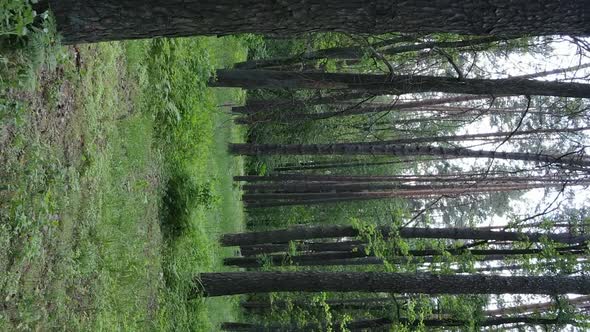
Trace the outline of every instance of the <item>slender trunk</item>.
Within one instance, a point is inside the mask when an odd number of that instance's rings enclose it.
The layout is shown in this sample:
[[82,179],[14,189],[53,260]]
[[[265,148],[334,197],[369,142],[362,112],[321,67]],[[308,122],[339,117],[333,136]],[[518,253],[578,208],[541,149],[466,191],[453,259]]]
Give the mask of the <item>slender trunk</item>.
[[[397,320],[392,320],[388,318],[377,318],[375,319],[365,319],[349,321],[345,325],[338,322],[330,324],[326,322],[317,324],[310,323],[305,326],[287,325],[267,325],[247,323],[231,323],[227,322],[222,324],[221,328],[225,331],[272,332],[276,332],[281,331],[285,332],[306,331],[327,330],[330,325],[331,330],[337,332],[343,332],[340,325],[344,325],[347,331],[363,331],[387,328],[396,323],[411,326],[416,326],[419,324],[426,327],[469,327],[472,322],[467,320],[447,319],[433,319],[415,320],[411,321],[405,318],[401,318]],[[567,320],[552,318],[544,318],[524,316],[518,316],[516,317],[505,317],[487,318],[475,323],[480,327],[500,326],[510,324],[541,325],[557,325],[576,324],[574,320]]]
[[502,173],[495,173],[477,173],[433,174],[392,175],[320,175],[298,174],[286,174],[261,176],[257,175],[234,176],[234,181],[263,182],[284,182],[288,181],[297,182],[384,182],[388,181],[417,182],[449,182],[472,181],[499,181],[503,182],[507,181],[518,182],[528,181],[549,182],[561,182],[569,180],[574,181],[581,180],[585,180],[584,178],[574,179],[569,179],[565,177],[547,175],[545,176],[503,176]]
[[[244,124],[275,119],[279,119],[283,122],[289,122],[302,120],[317,120],[326,119],[334,117],[338,117],[376,113],[403,110],[410,110],[414,108],[439,105],[443,104],[486,99],[490,99],[490,96],[472,95],[461,95],[452,97],[429,99],[418,101],[398,103],[394,103],[377,107],[373,106],[363,106],[363,102],[358,102],[354,105],[346,107],[341,110],[329,112],[313,113],[288,112],[284,113],[274,113],[259,115],[254,114],[248,117],[239,118],[236,122]],[[426,121],[430,118],[415,119],[411,122],[416,122],[420,120]],[[410,120],[398,120],[401,121],[407,121],[411,124]],[[456,117],[452,115],[448,118]]]
[[493,2],[476,0],[458,2],[443,0],[418,2],[374,0],[352,1],[321,0],[309,1],[293,0],[281,2],[258,0],[243,0],[238,2],[227,0],[204,1],[189,0],[179,3],[160,0],[141,1],[137,0],[49,0],[50,6],[56,17],[58,30],[63,35],[66,42],[73,43],[160,37],[176,37],[202,35],[221,35],[245,33],[257,33],[269,35],[296,35],[311,32],[330,32],[335,31],[356,34],[380,34],[392,32],[448,33],[503,36],[552,35],[590,35],[590,25],[588,21],[588,9],[584,1],[565,1],[539,0],[532,3],[526,0],[498,0]]
[[[478,105],[473,107],[465,106],[443,106],[421,107],[413,108],[406,110],[409,112],[432,112],[443,113],[458,114],[471,115],[494,114],[509,114],[522,115],[525,111],[520,109],[498,108],[487,107],[487,106]],[[568,116],[566,114],[558,114],[557,112],[541,111],[533,109],[529,109],[527,112],[528,115],[542,115],[558,117]]]
[[397,94],[429,92],[441,92],[463,94],[514,96],[518,95],[535,95],[585,98],[590,97],[590,84],[527,80],[518,78],[498,79],[464,79],[460,80],[450,77],[395,75],[360,74],[344,73],[310,73],[258,70],[222,70],[217,70],[216,81],[210,81],[210,86],[223,87],[240,87],[250,89],[262,88],[275,89],[281,88],[353,90]]
[[[368,248],[364,242],[356,240],[354,241],[330,242],[320,242],[274,243],[260,244],[240,247],[240,251],[243,256],[253,256],[263,254],[282,253],[280,252],[289,253],[293,244],[298,255],[307,252],[352,252],[356,254],[358,252],[366,252]],[[425,256],[456,255],[462,255],[466,254],[473,255],[526,255],[543,253],[543,249],[536,249],[532,248],[526,249],[453,249],[451,248],[443,251],[434,249],[408,250],[407,255],[420,257]],[[583,246],[577,245],[555,248],[558,254],[579,253],[584,250]],[[393,251],[392,254],[401,255],[402,251]]]
[[[370,191],[394,189],[431,189],[432,185],[408,185],[396,183],[390,183],[386,184],[380,183],[364,183],[360,182],[354,183],[336,183],[330,182],[324,183],[320,182],[314,183],[304,183],[283,183],[243,185],[242,189],[247,192],[244,196],[247,198],[257,192],[288,193],[312,193],[353,192]],[[256,195],[251,197],[256,200]]]
[[[534,303],[502,308],[484,311],[484,315],[489,316],[501,316],[511,314],[519,314],[539,311],[540,312],[544,312],[548,309],[558,305],[554,302],[550,301],[551,302]],[[590,296],[581,296],[576,298],[570,299],[567,302],[571,305],[576,306],[585,303],[590,302]]]
[[[379,226],[378,231],[386,237],[395,232],[402,238],[436,238],[502,241],[519,241],[540,242],[545,238],[561,243],[570,244],[583,243],[589,239],[590,235],[575,235],[567,233],[542,233],[495,231],[473,228],[430,228],[408,227],[397,230],[388,226]],[[345,225],[318,225],[314,226],[305,226],[288,228],[279,230],[226,234],[221,237],[220,241],[223,246],[238,246],[271,243],[284,243],[296,240],[306,240],[322,238],[356,237],[360,235],[356,227]]]
[[[296,252],[309,252],[342,251],[364,250],[364,242],[356,240],[354,241],[332,242],[302,242],[294,243]],[[289,252],[291,248],[289,243],[267,243],[263,244],[240,246],[240,253],[244,256],[252,256],[262,254],[267,254],[281,252]]]
[[[401,297],[395,297],[397,299],[381,297],[374,297],[372,298],[344,299],[340,300],[336,299],[325,300],[324,302],[329,306],[331,310],[349,309],[354,310],[372,309],[383,308],[395,305],[396,301],[405,300]],[[269,301],[249,301],[241,302],[241,307],[245,309],[260,309],[265,310],[273,308],[278,309],[287,309],[292,306],[301,307],[312,307],[320,305],[321,303],[301,300],[295,300],[293,301],[273,301],[272,303]]]
[[309,266],[316,265],[315,262],[364,257],[368,256],[362,252],[329,252],[327,253],[320,253],[295,256],[285,255],[274,255],[268,256],[263,259],[256,257],[230,257],[224,259],[224,265],[228,266],[249,267],[259,267],[263,266],[265,262],[269,262],[272,265],[292,265],[292,264]]
[[590,63],[563,68],[561,68],[552,70],[539,72],[531,74],[521,75],[517,76],[520,78],[528,79],[541,77],[553,75],[563,74],[568,72],[575,71],[583,69],[588,68],[590,67]]
[[[317,181],[309,182],[305,181],[244,184],[241,189],[250,192],[290,192],[290,193],[342,191],[382,190],[387,189],[441,189],[459,186],[472,185],[481,185],[485,186],[494,185],[504,185],[512,183],[545,184],[559,184],[564,183],[587,184],[590,179],[567,179],[539,177],[481,177],[477,178],[463,177],[453,177],[429,178],[417,176],[415,177],[393,177],[381,176],[387,180],[380,179],[381,175],[374,178],[367,176],[364,180],[360,180],[354,176],[352,181],[346,180],[347,176],[343,176],[340,181],[335,180]],[[326,176],[330,178],[336,178],[339,176]],[[445,186],[439,184],[444,182]]]
[[273,172],[301,171],[309,170],[328,169],[353,168],[358,167],[363,167],[378,166],[395,164],[406,163],[410,163],[418,161],[422,162],[433,161],[439,161],[443,158],[412,158],[408,159],[397,160],[378,162],[350,161],[318,163],[311,163],[303,165],[282,165],[278,167],[273,168]]
[[[572,320],[562,320],[551,318],[544,318],[524,316],[518,316],[516,317],[499,317],[485,318],[479,322],[475,322],[476,326],[482,327],[497,326],[509,324],[545,325],[568,324],[576,323]],[[450,319],[425,319],[421,321],[415,320],[411,322],[407,319],[401,318],[397,322],[405,325],[414,326],[420,324],[427,327],[468,327],[473,322],[466,320]],[[366,329],[376,328],[390,326],[396,322],[386,318],[379,318],[377,319],[372,319],[352,321],[345,326],[351,331],[358,331]]]
[[[367,52],[366,48],[353,46],[351,47],[338,47],[323,49],[304,54],[293,56],[267,59],[251,60],[235,64],[235,68],[242,69],[255,69],[277,67],[282,67],[309,61],[313,61],[327,58],[341,60],[355,60],[362,59]],[[378,52],[384,55],[392,55],[434,48],[439,48],[443,49],[448,48],[457,48],[470,47],[502,41],[504,39],[493,37],[487,37],[456,41],[436,42],[424,42],[407,45],[389,47]],[[406,40],[393,39],[389,45],[378,44],[381,47],[386,47],[399,42],[408,41],[406,36]],[[374,44],[370,46],[376,48]]]
[[400,157],[413,156],[448,156],[470,158],[485,158],[528,161],[533,162],[572,166],[581,166],[586,167],[590,166],[590,161],[576,156],[563,155],[561,156],[555,155],[513,152],[504,152],[477,150],[473,150],[461,147],[451,148],[423,145],[396,145],[380,144],[380,142],[371,143],[362,143],[312,144],[308,145],[290,144],[286,145],[276,144],[230,144],[230,153],[237,155],[348,155],[388,155]]
[[509,137],[529,135],[547,134],[566,133],[572,133],[582,131],[590,130],[590,127],[580,127],[576,128],[545,129],[535,129],[512,132],[495,132],[472,134],[439,136],[395,139],[382,141],[381,144],[409,144],[426,143],[473,140],[479,140],[488,138],[503,137]]
[[580,276],[532,276],[528,277],[516,276],[407,274],[381,272],[308,272],[239,272],[203,273],[198,276],[193,295],[202,294],[206,296],[213,296],[292,291],[297,292],[379,292],[402,293],[442,294],[546,294],[550,295],[563,294],[590,294],[590,277]]
[[[317,60],[325,58],[344,59],[360,59],[364,56],[365,52],[363,48],[355,46],[348,47],[336,47],[318,50],[293,56],[267,59],[252,60],[236,63],[233,68],[244,69],[251,69],[275,67],[284,67],[289,66],[303,62]],[[385,48],[403,42],[412,42],[416,41],[416,38],[412,36],[399,36],[371,44],[370,46],[376,49]],[[485,40],[497,41],[501,39],[495,37],[482,38],[481,43],[485,43]],[[478,40],[473,40],[473,42],[480,41]]]
[[[391,264],[426,263],[445,262],[454,261],[454,259],[449,257],[433,256],[403,256],[391,257],[384,259],[360,251],[358,252],[338,252],[314,253],[294,256],[286,255],[271,255],[263,258],[257,257],[232,257],[224,259],[224,265],[246,268],[259,268],[269,264],[272,266],[286,266],[290,265],[305,266],[327,266],[350,265],[380,265],[384,263],[384,260]],[[474,257],[474,261],[482,262],[487,261],[502,261],[515,255],[523,255],[523,253],[513,252],[499,253],[495,253],[491,250],[493,254],[485,255],[478,255]],[[572,254],[584,254],[584,250],[575,250],[566,252],[559,252],[558,255],[563,253]]]
[[521,184],[516,185],[475,187],[463,188],[457,186],[448,189],[404,190],[373,192],[309,193],[276,193],[244,194],[242,198],[248,208],[260,208],[284,206],[330,204],[344,202],[374,200],[394,198],[417,198],[440,197],[455,197],[466,195],[493,193],[539,188],[546,188],[552,186],[561,187],[561,185],[553,185],[541,184],[537,185]]
[[364,92],[344,92],[336,94],[308,99],[268,99],[264,100],[248,99],[245,105],[232,108],[232,112],[242,114],[248,114],[261,112],[280,111],[286,111],[320,105],[331,104],[349,100],[368,99],[374,97],[374,95]]
[[[316,200],[331,199],[349,199],[353,200],[358,199],[364,200],[389,198],[398,197],[412,198],[438,196],[452,196],[484,193],[521,190],[552,187],[548,184],[508,183],[506,184],[495,184],[485,185],[477,184],[442,186],[429,185],[423,186],[418,185],[414,186],[408,186],[393,184],[378,185],[374,184],[365,185],[359,184],[354,184],[342,188],[341,190],[335,189],[316,192],[309,192],[305,191],[301,192],[267,193],[246,193],[242,195],[242,199],[249,202],[282,200],[293,201],[297,200],[302,202],[302,204]],[[365,191],[373,188],[386,190],[391,189],[386,191]],[[557,184],[552,186],[561,186]]]
[[[446,193],[456,193],[460,194],[482,192],[488,192],[497,190],[512,190],[529,189],[555,186],[565,181],[553,182],[546,181],[539,183],[531,181],[518,183],[512,182],[482,180],[482,181],[457,180],[452,182],[448,181],[442,185],[434,183],[410,184],[368,182],[336,183],[330,182],[324,183],[320,182],[314,183],[287,183],[242,185],[243,190],[247,192],[243,196],[243,200],[274,199],[283,199],[300,198],[307,199],[317,197],[327,197],[332,194],[336,197],[345,197],[346,193],[354,193],[353,197],[362,196],[367,196],[372,194],[388,196],[390,194],[405,196]],[[578,184],[587,184],[588,182]]]

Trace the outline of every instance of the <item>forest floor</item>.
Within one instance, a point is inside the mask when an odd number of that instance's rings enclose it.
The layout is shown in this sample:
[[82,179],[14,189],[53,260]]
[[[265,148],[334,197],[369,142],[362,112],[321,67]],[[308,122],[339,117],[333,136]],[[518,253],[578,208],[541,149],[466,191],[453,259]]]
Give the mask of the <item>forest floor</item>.
[[217,244],[220,233],[243,229],[243,216],[239,189],[232,184],[232,176],[242,172],[243,160],[228,156],[227,142],[240,142],[244,137],[221,105],[244,102],[243,92],[230,89],[210,89],[205,86],[214,69],[245,59],[247,49],[238,37],[136,41],[67,46],[61,46],[50,18],[45,24],[46,31],[39,29],[32,32],[26,40],[0,42],[0,205],[0,330],[194,330],[211,331],[220,321],[239,320],[238,299],[205,299],[190,297],[190,291],[199,272],[224,270],[220,258],[230,253]]

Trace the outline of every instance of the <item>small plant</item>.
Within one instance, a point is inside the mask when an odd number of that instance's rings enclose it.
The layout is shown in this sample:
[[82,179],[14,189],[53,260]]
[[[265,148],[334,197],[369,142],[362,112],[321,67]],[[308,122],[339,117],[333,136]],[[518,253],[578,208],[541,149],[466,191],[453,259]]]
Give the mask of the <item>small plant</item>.
[[194,195],[196,203],[200,205],[204,206],[208,209],[213,208],[215,204],[219,202],[220,198],[215,192],[214,183],[215,185],[215,178],[203,184],[198,184],[194,189]]
[[32,4],[36,3],[36,0],[30,2],[25,0],[0,0],[0,36],[15,36],[19,37],[26,36],[29,32],[38,14],[33,9]]

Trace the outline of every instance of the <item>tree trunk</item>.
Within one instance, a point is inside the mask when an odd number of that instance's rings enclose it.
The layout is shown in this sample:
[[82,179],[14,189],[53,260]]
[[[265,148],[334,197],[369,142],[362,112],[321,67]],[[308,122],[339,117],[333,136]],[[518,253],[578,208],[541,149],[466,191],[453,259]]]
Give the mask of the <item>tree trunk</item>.
[[579,127],[575,128],[540,129],[535,129],[512,132],[495,132],[471,134],[424,137],[406,138],[381,141],[382,144],[409,144],[426,143],[473,140],[480,140],[488,138],[507,137],[511,137],[529,135],[549,134],[566,133],[573,133],[583,131],[590,130],[590,127]]
[[[378,106],[363,106],[361,100],[354,105],[347,105],[344,109],[330,112],[312,113],[289,112],[277,114],[265,114],[261,115],[253,114],[247,117],[240,118],[235,122],[245,124],[260,121],[279,119],[283,122],[289,122],[303,120],[317,120],[326,119],[334,117],[338,117],[367,114],[392,111],[405,110],[410,110],[414,108],[439,105],[443,104],[486,99],[490,98],[489,96],[475,95],[461,95],[452,97],[428,99],[417,101],[394,103]],[[399,120],[395,123],[403,123],[403,121],[411,123],[430,120],[430,118],[421,118],[423,119],[403,120]],[[447,118],[456,118],[456,114],[451,114]],[[441,116],[440,119],[446,118]]]
[[[538,233],[495,231],[473,228],[431,228],[408,227],[397,230],[397,234],[402,238],[435,238],[501,241],[521,241],[540,242],[545,238],[565,244],[576,244],[588,241],[590,235],[574,235],[567,233]],[[352,226],[344,225],[321,225],[317,226],[302,226],[278,230],[240,233],[229,233],[222,236],[220,241],[223,246],[238,246],[271,243],[285,243],[290,241],[323,238],[355,237],[360,235],[358,229]],[[388,226],[379,226],[377,230],[384,236],[387,237],[396,230]]]
[[468,158],[484,158],[516,160],[571,166],[575,167],[580,166],[586,167],[590,166],[590,160],[574,156],[562,156],[542,154],[511,152],[503,152],[479,150],[473,150],[461,147],[451,148],[423,145],[390,145],[377,142],[369,143],[363,142],[361,143],[310,144],[309,145],[295,144],[230,144],[229,149],[232,154],[239,155],[353,155],[387,155],[400,157],[413,156],[448,156]]
[[586,98],[590,96],[590,84],[555,82],[530,80],[517,78],[497,79],[459,79],[450,77],[364,74],[350,73],[311,73],[259,70],[226,70],[222,69],[217,71],[216,81],[210,81],[210,86],[221,87],[238,87],[250,89],[262,88],[275,89],[281,88],[298,89],[326,89],[368,91],[379,93],[402,94],[428,92],[441,92],[463,94],[515,96],[518,95],[537,95]]
[[[303,62],[323,59],[354,60],[362,59],[367,52],[366,48],[352,46],[350,47],[338,47],[322,49],[305,54],[295,56],[278,58],[252,60],[236,63],[234,68],[243,69],[255,69],[287,66]],[[400,46],[388,47],[384,50],[379,50],[379,53],[386,55],[392,55],[434,48],[456,48],[471,47],[484,44],[489,44],[503,40],[502,38],[494,37],[485,37],[483,38],[477,38],[466,40],[437,42],[422,42],[414,44]],[[395,40],[391,44],[400,42],[399,40]],[[370,47],[377,48],[374,44]],[[384,45],[380,47],[389,46],[390,45]]]
[[[396,320],[392,320],[388,318],[377,318],[375,319],[366,319],[349,321],[345,325],[347,331],[363,331],[387,328],[391,325],[397,323],[409,326],[416,326],[420,324],[427,327],[468,327],[472,322],[466,320],[448,319],[434,319],[414,320],[410,322],[408,319],[402,318]],[[331,325],[331,330],[337,332],[343,332],[338,321],[331,324],[325,323],[315,324],[311,323],[306,326],[282,325],[268,325],[245,323],[233,323],[227,322],[222,324],[222,330],[226,331],[257,332],[287,332],[312,331],[327,330],[329,325]],[[504,317],[486,318],[479,322],[475,322],[477,326],[484,327],[497,326],[511,324],[540,325],[556,325],[575,324],[575,320],[562,320],[554,318],[544,318],[524,316],[518,316],[516,317]]]
[[[508,184],[474,185],[434,186],[415,186],[419,189],[397,189],[385,191],[356,191],[350,190],[346,191],[338,190],[334,190],[330,192],[305,192],[301,193],[297,192],[275,193],[246,193],[242,195],[243,202],[253,203],[247,205],[250,207],[263,207],[263,203],[265,207],[276,206],[286,206],[301,205],[320,204],[333,202],[358,201],[384,199],[399,197],[406,198],[420,198],[438,196],[448,196],[453,197],[474,194],[479,194],[523,190],[539,188],[558,187],[562,186],[558,184],[548,184],[506,183]],[[384,188],[391,185],[376,185],[370,184],[371,187],[380,187]],[[360,188],[359,184],[351,186]],[[393,185],[393,187],[404,187],[397,185]]]
[[199,35],[217,35],[241,33],[258,33],[274,35],[283,35],[325,31],[378,34],[389,32],[417,32],[428,33],[445,32],[465,34],[507,36],[540,35],[590,35],[589,10],[585,1],[568,0],[564,1],[542,0],[531,2],[527,0],[499,0],[491,2],[482,0],[460,1],[439,0],[426,2],[378,0],[367,1],[351,0],[347,1],[325,0],[304,1],[300,0],[289,0],[280,2],[265,0],[244,0],[239,2],[227,0],[204,1],[187,0],[180,3],[161,0],[142,1],[138,0],[50,0],[51,7],[56,17],[59,31],[66,42],[73,43],[158,37],[163,36],[175,37]]
[[543,77],[553,75],[563,74],[568,72],[575,71],[583,69],[588,68],[590,67],[590,63],[563,68],[561,68],[552,70],[539,72],[530,74],[520,75],[517,77],[528,79],[532,78]]
[[466,183],[471,182],[486,183],[509,182],[537,182],[552,183],[570,181],[568,182],[586,181],[590,179],[586,178],[571,178],[555,176],[496,176],[495,174],[473,173],[456,173],[454,174],[427,174],[405,175],[329,175],[287,174],[260,176],[254,175],[238,176],[234,176],[234,181],[263,182],[271,182],[262,184],[259,183],[250,185],[252,188],[269,189],[277,188],[284,184],[295,184],[299,183],[308,184],[319,184],[358,183],[393,182],[445,183],[450,182]]
[[[533,248],[525,249],[463,249],[459,248],[455,249],[450,248],[445,250],[426,249],[416,250],[409,250],[407,255],[412,256],[438,256],[447,253],[451,255],[461,255],[465,254],[476,255],[526,255],[542,253],[544,249],[537,249]],[[312,252],[316,253],[325,252],[366,252],[367,247],[365,242],[358,241],[326,242],[314,242],[302,243],[300,242],[294,243],[296,251],[299,255],[305,252]],[[292,247],[289,243],[270,243],[264,244],[245,246],[240,246],[240,253],[244,256],[252,256],[264,254],[281,253],[281,252],[288,253]],[[579,254],[585,249],[580,245],[574,245],[572,246],[554,248],[559,253],[574,253]],[[403,253],[399,252],[392,252],[392,254],[400,255]]]
[[[286,266],[290,265],[305,266],[328,266],[351,265],[381,265],[386,261],[392,264],[425,263],[444,262],[453,261],[453,259],[448,257],[440,257],[440,255],[428,256],[424,255],[416,256],[399,256],[382,259],[371,254],[367,254],[359,251],[360,252],[343,252],[313,253],[293,256],[287,255],[271,255],[264,258],[258,257],[232,257],[224,259],[224,265],[246,268],[259,268],[264,266],[266,261],[272,266]],[[499,250],[495,254],[493,249],[490,255],[475,254],[474,261],[482,262],[489,261],[502,261],[515,255],[532,254],[541,252],[540,250],[536,252],[532,251],[530,253],[525,250],[521,254],[517,250],[512,252]],[[575,250],[577,251],[559,252],[558,255],[562,253],[575,254],[584,254],[584,250]]]
[[354,192],[382,190],[401,189],[431,189],[432,185],[409,185],[397,183],[364,183],[360,182],[352,183],[345,183],[347,182],[338,183],[327,182],[311,183],[299,182],[301,183],[280,183],[243,185],[242,190],[249,192],[245,194],[246,197],[254,192],[307,193],[330,192]]
[[[396,299],[383,297],[375,297],[371,298],[344,299],[340,300],[336,299],[325,300],[325,303],[329,306],[331,310],[349,309],[353,310],[374,309],[389,307],[394,306],[396,301],[403,300],[405,299],[402,297],[396,297]],[[305,301],[301,300],[289,301],[276,301],[276,300],[271,303],[270,301],[245,301],[240,304],[243,309],[269,309],[273,308],[280,309],[288,309],[291,305],[299,307],[310,307],[319,306],[318,302]]]
[[248,99],[245,105],[232,108],[232,112],[242,114],[250,114],[262,112],[269,112],[286,111],[320,105],[331,104],[349,100],[368,99],[375,97],[375,95],[365,92],[344,92],[326,96],[304,99],[268,99],[264,100]]
[[297,292],[379,292],[402,293],[442,294],[546,294],[550,295],[565,294],[590,294],[590,277],[576,276],[546,276],[538,277],[474,275],[442,275],[420,274],[404,274],[381,272],[306,272],[243,272],[201,273],[195,283],[194,296],[201,293],[205,296],[213,296],[292,291]]
[[[484,311],[484,315],[489,316],[500,316],[512,314],[519,314],[539,311],[540,312],[544,312],[548,310],[548,309],[558,305],[554,302],[544,302],[538,303],[525,304],[517,306],[508,307]],[[570,299],[566,302],[575,306],[582,303],[590,302],[590,296],[581,296],[576,298]]]
[[395,160],[389,161],[377,162],[349,161],[318,163],[312,163],[301,165],[282,165],[278,167],[273,168],[273,172],[299,171],[323,169],[350,168],[361,167],[378,166],[394,164],[405,163],[410,163],[418,161],[422,162],[433,161],[439,161],[444,158],[424,158],[420,159],[414,158],[410,158],[408,159]]
[[[295,243],[295,250],[298,252],[308,252],[343,251],[364,250],[364,242],[360,241],[344,241],[340,242],[307,242],[309,243],[301,242]],[[240,253],[244,256],[253,256],[261,254],[267,254],[281,252],[289,252],[291,248],[289,243],[267,243],[263,244],[240,246]]]
[[[410,197],[429,195],[457,194],[458,195],[509,190],[518,190],[550,187],[561,184],[553,182],[536,183],[531,181],[514,183],[510,182],[499,182],[483,180],[479,182],[459,181],[455,183],[435,184],[431,183],[419,184],[381,183],[372,182],[366,183],[359,182],[353,183],[295,183],[279,184],[275,186],[263,185],[244,185],[242,189],[248,192],[242,195],[244,201],[287,199],[306,199],[328,197],[364,197],[373,195],[378,198],[399,196]],[[585,182],[580,184],[589,184]]]

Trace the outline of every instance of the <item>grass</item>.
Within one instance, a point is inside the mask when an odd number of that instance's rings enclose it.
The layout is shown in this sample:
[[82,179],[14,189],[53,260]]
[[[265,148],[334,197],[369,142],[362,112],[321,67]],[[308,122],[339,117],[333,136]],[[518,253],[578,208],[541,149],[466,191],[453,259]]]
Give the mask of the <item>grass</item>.
[[244,98],[240,90],[211,90],[205,86],[214,69],[245,58],[246,52],[243,37],[201,38],[106,43],[74,47],[60,46],[51,19],[30,33],[27,39],[4,39],[0,45],[0,162],[4,166],[0,171],[0,330],[179,330],[212,331],[218,323],[239,315],[235,299],[192,299],[189,292],[199,272],[223,270],[221,258],[232,253],[216,244],[220,233],[242,229],[243,219],[238,189],[233,186],[231,176],[241,172],[243,160],[228,156],[225,147],[228,141],[240,141],[244,135],[231,124],[229,116],[219,105],[239,102]]

